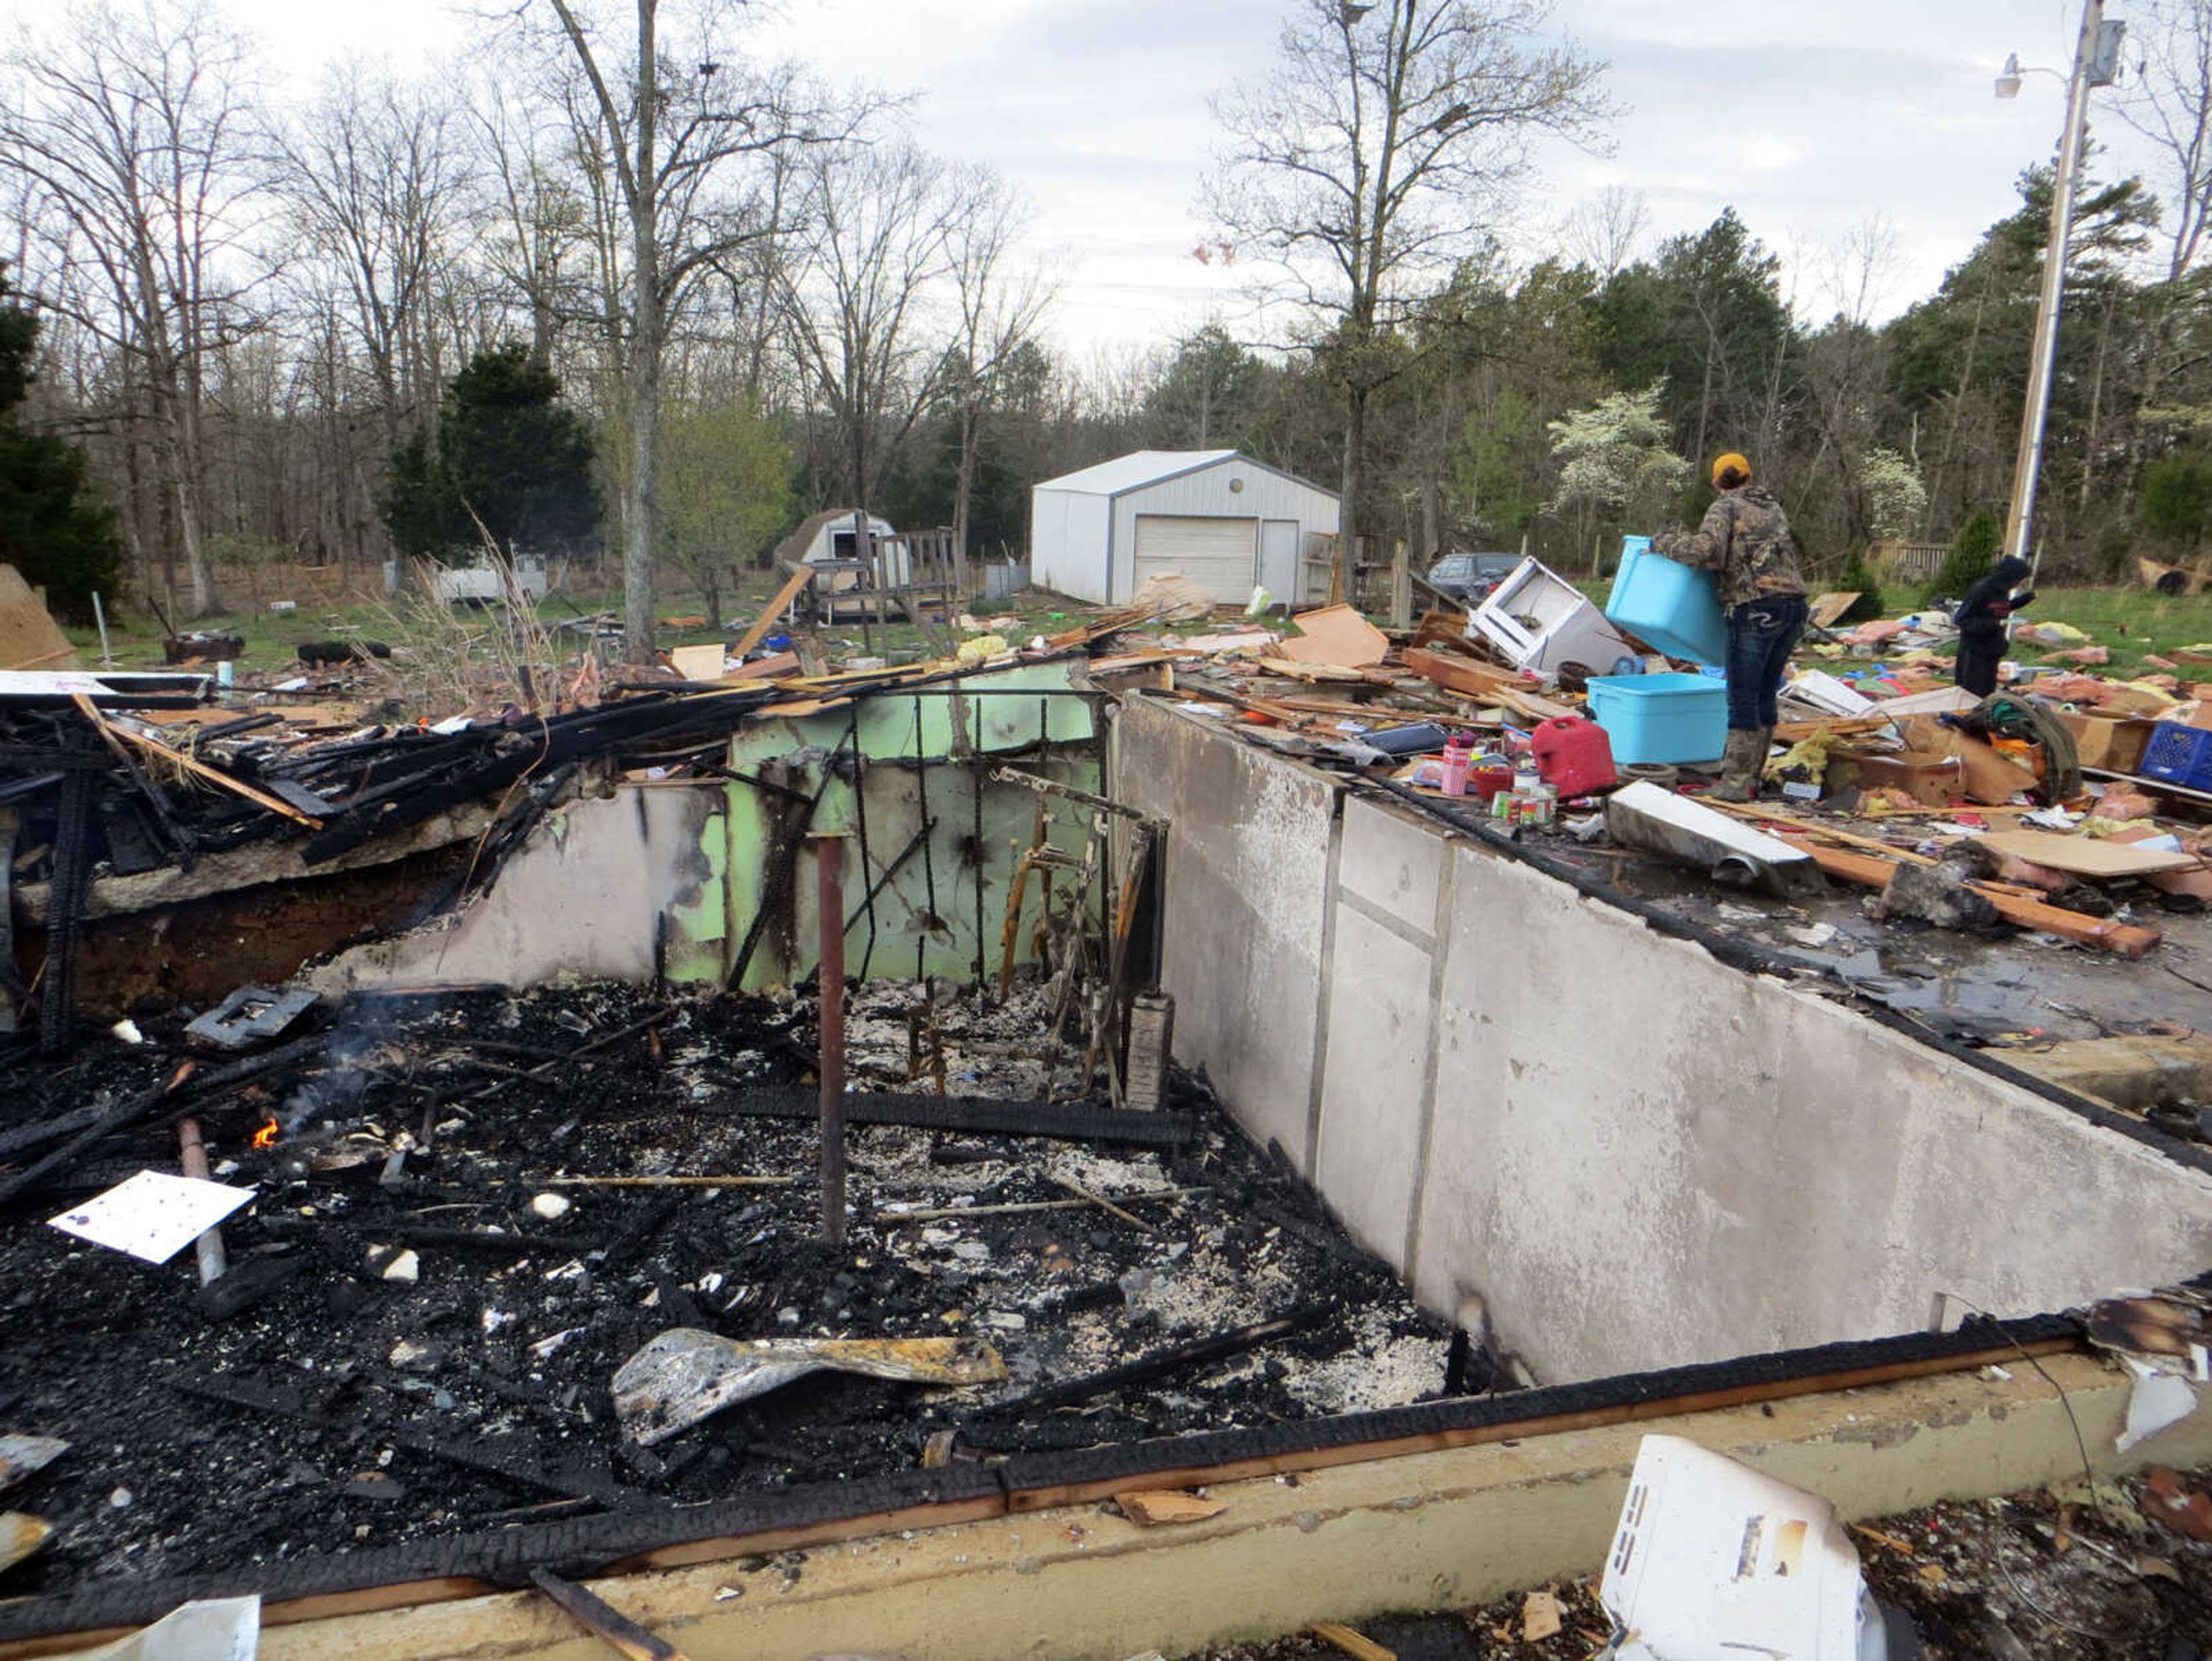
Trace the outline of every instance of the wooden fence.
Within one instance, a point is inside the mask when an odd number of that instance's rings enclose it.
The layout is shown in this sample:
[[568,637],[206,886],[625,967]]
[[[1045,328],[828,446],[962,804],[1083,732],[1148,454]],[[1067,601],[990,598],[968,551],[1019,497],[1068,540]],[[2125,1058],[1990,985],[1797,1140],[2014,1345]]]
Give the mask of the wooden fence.
[[1905,579],[1924,583],[1933,580],[1949,550],[1944,544],[1907,542],[1893,539],[1874,543],[1869,551],[1871,561],[1883,571]]

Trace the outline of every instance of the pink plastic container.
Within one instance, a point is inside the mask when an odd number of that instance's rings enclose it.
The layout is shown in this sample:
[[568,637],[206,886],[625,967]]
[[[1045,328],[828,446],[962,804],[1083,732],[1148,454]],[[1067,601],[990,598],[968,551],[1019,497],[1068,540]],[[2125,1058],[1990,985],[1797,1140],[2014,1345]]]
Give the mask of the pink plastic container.
[[1461,797],[1466,794],[1469,770],[1470,751],[1462,737],[1455,736],[1448,742],[1442,758],[1442,791],[1446,797]]

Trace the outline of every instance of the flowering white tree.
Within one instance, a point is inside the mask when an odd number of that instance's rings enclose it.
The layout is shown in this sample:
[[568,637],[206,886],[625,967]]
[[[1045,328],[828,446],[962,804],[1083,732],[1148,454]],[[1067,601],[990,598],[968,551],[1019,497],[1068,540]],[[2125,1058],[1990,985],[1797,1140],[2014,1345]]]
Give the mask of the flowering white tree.
[[1667,424],[1657,410],[1664,383],[1656,383],[1641,391],[1614,394],[1547,424],[1553,456],[1561,463],[1559,485],[1547,510],[1555,513],[1579,512],[1587,528],[1602,512],[1639,517],[1656,512],[1668,497],[1682,488],[1690,473],[1689,463],[1667,447]]
[[1877,536],[1898,536],[1922,522],[1927,506],[1927,491],[1912,464],[1903,456],[1891,450],[1877,448],[1868,452],[1862,459],[1859,475],[1868,501],[1868,523]]

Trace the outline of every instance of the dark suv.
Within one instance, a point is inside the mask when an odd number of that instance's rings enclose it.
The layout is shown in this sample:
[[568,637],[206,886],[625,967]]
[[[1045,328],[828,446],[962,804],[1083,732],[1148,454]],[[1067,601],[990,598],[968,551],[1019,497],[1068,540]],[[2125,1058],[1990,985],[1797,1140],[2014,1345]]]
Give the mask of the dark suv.
[[1469,553],[1455,551],[1435,562],[1426,574],[1429,584],[1471,609],[1480,605],[1521,564],[1521,555],[1510,553]]

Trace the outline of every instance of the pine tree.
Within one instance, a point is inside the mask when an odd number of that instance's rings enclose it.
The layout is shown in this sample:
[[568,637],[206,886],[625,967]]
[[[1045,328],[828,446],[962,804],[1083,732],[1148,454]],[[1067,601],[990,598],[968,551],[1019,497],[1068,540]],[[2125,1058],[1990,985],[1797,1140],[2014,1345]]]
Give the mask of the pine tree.
[[46,589],[49,605],[66,619],[89,621],[94,591],[112,595],[123,555],[111,512],[88,488],[84,455],[75,445],[27,426],[21,408],[33,382],[40,322],[34,312],[10,301],[4,269],[0,267],[0,562],[13,566],[28,583]]
[[1957,601],[1963,598],[1969,587],[1994,571],[2002,543],[2002,525],[1993,511],[1983,507],[1971,515],[1959,530],[1930,587],[1930,597]]
[[436,441],[418,433],[402,442],[391,457],[391,475],[380,507],[396,544],[406,555],[443,561],[470,559],[488,534],[505,554],[571,549],[588,540],[598,526],[601,503],[591,475],[592,448],[589,427],[580,416],[560,403],[561,382],[519,342],[479,351],[453,380],[446,395]]

